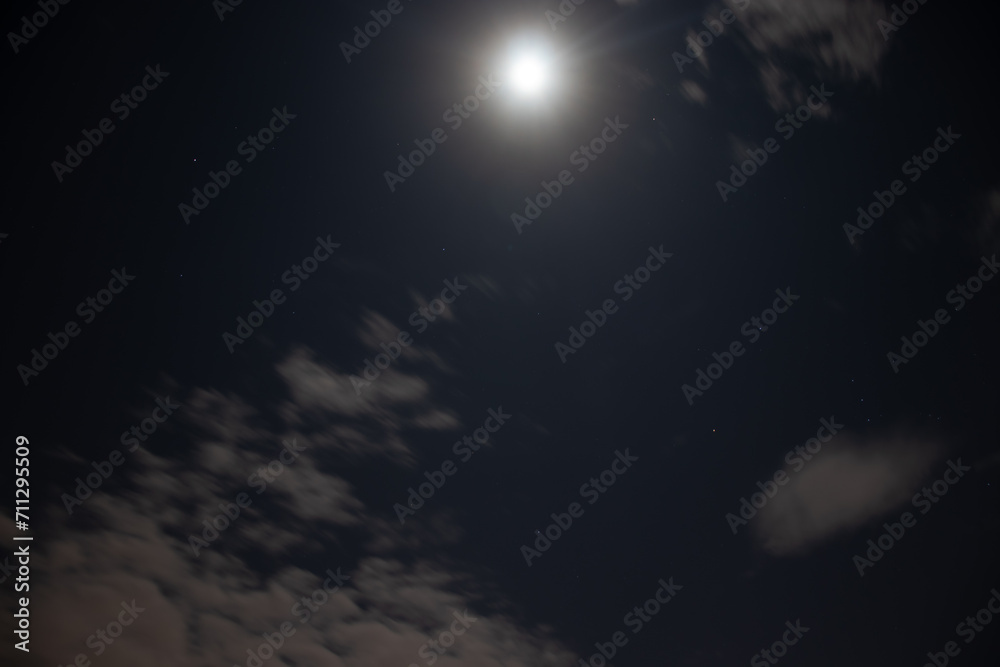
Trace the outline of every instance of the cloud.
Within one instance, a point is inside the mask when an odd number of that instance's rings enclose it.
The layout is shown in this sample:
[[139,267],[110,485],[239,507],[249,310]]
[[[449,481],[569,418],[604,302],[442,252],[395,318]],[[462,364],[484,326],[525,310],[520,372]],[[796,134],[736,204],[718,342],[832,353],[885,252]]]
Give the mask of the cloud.
[[834,536],[858,527],[873,519],[881,517],[907,503],[943,452],[940,446],[919,438],[875,439],[863,442],[842,433],[824,447],[801,471],[785,470],[790,479],[749,524],[758,546],[772,555],[786,556],[801,553]]
[[282,418],[297,429],[296,434],[323,447],[354,458],[386,457],[403,464],[413,464],[414,454],[401,436],[407,429],[446,430],[458,425],[455,417],[447,411],[432,405],[430,385],[424,378],[401,371],[395,364],[387,368],[372,382],[362,388],[360,397],[351,382],[351,373],[340,372],[318,360],[311,351],[299,347],[277,366],[277,372],[289,389],[291,399],[278,408]]
[[[722,5],[734,14],[741,29],[738,37],[728,32],[718,39],[734,39],[755,68],[768,103],[775,111],[786,112],[806,102],[810,86],[825,83],[836,92],[838,85],[866,81],[879,86],[881,63],[889,48],[877,26],[877,21],[886,17],[883,5],[872,0],[748,0],[727,0]],[[681,84],[686,97],[693,102],[707,104],[710,99],[693,88]],[[720,53],[710,47],[698,59],[707,75],[710,71],[710,61]],[[718,21],[722,8],[713,4],[705,11],[704,20]],[[693,25],[687,37],[693,39],[704,27],[699,23]]]
[[[453,524],[429,508],[402,533],[384,516],[388,509],[372,512],[336,470],[344,455],[362,447],[385,467],[383,456],[410,452],[403,431],[451,429],[462,424],[449,409],[429,407],[428,385],[402,373],[381,378],[374,397],[364,402],[341,390],[347,377],[319,361],[313,351],[300,347],[276,364],[273,372],[285,382],[292,399],[276,406],[277,416],[239,395],[204,388],[174,395],[185,407],[178,415],[179,427],[191,440],[190,451],[164,458],[142,448],[130,454],[119,473],[127,486],[114,496],[101,489],[70,517],[58,502],[44,519],[48,535],[33,547],[37,572],[31,579],[32,651],[29,657],[17,651],[17,664],[70,664],[80,652],[102,667],[244,665],[249,654],[283,623],[291,622],[295,632],[265,666],[295,664],[394,667],[428,664],[417,651],[451,625],[455,613],[467,612],[477,620],[435,664],[475,666],[566,665],[575,657],[542,629],[522,626],[498,612],[478,569],[447,557],[447,549],[459,536]],[[248,490],[254,502],[196,559],[189,548],[188,534],[200,531],[202,518],[220,512],[217,506]],[[277,456],[283,440],[294,438],[308,447],[259,495],[247,487],[247,475]],[[298,600],[322,586],[327,568],[351,577],[305,624],[292,612]],[[133,599],[142,612],[99,657],[95,631],[106,628]],[[0,657],[13,665],[15,649],[6,641]],[[7,518],[0,520],[0,531],[9,536],[14,528]]]
[[[888,47],[877,26],[877,21],[885,16],[883,5],[870,0],[751,0],[744,11],[739,9],[736,2],[729,0],[727,4],[746,28],[744,32],[747,42],[756,52],[759,74],[770,104],[777,111],[796,107],[804,101],[810,85],[825,82],[832,86],[841,81],[879,81],[879,67]],[[803,60],[811,65],[813,80],[801,81],[788,64]]]

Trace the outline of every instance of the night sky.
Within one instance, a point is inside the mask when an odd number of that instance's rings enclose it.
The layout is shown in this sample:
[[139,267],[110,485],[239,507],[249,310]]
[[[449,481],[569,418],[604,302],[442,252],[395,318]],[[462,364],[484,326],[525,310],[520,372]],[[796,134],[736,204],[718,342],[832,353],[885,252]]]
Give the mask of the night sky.
[[[1000,366],[1000,173],[995,98],[996,12],[941,0],[726,0],[712,3],[633,0],[450,1],[101,3],[19,0],[4,9],[7,149],[0,254],[5,303],[2,437],[9,452],[0,522],[0,596],[6,617],[3,665],[475,667],[996,665],[1000,649],[1000,463],[997,370]],[[544,76],[535,81],[513,65],[530,56]]]

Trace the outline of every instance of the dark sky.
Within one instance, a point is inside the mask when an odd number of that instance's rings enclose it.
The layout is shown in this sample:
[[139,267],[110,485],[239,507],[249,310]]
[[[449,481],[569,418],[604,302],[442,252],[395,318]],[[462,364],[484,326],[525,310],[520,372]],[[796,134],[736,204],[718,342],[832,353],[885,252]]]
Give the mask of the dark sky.
[[[31,653],[3,641],[4,664],[47,665],[532,666],[603,665],[602,645],[610,665],[925,665],[993,665],[1000,650],[998,551],[1000,468],[997,407],[1000,175],[994,87],[996,14],[970,3],[807,0],[485,2],[103,3],[16,2],[4,10],[7,149],[0,258],[5,297],[3,442],[28,447],[29,526],[15,516],[15,457],[3,506],[0,584],[7,624],[28,599]],[[533,96],[519,92],[508,63],[523,43],[541,48],[550,78]],[[17,591],[16,550],[29,545],[30,573]]]

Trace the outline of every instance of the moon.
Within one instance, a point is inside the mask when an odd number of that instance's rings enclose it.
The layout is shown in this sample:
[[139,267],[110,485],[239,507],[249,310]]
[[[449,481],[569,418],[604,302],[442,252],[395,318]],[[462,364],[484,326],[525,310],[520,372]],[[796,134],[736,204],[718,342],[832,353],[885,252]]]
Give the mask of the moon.
[[530,50],[514,53],[507,74],[507,78],[513,90],[521,95],[536,96],[546,89],[550,78],[549,65],[546,58],[540,53]]

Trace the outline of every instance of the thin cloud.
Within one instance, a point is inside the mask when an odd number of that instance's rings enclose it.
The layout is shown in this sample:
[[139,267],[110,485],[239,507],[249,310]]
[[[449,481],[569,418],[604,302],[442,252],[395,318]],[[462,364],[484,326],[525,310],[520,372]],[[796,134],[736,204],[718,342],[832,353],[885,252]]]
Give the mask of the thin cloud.
[[[106,667],[141,665],[158,667],[247,664],[247,651],[263,644],[261,633],[274,633],[282,623],[291,622],[296,631],[266,664],[354,665],[395,667],[424,661],[417,651],[453,623],[454,613],[468,612],[476,621],[437,662],[442,665],[511,666],[569,665],[576,657],[542,629],[521,626],[502,614],[486,610],[479,576],[440,552],[457,537],[447,524],[438,525],[430,511],[424,521],[408,526],[407,537],[362,502],[334,469],[340,445],[291,430],[272,431],[259,424],[248,426],[244,419],[267,412],[236,395],[196,389],[185,400],[185,425],[193,441],[190,452],[168,460],[140,447],[121,471],[131,486],[115,496],[100,490],[70,517],[59,504],[45,521],[51,532],[40,552],[45,563],[44,576],[32,580],[32,634],[31,659],[38,664],[70,664],[80,652]],[[245,489],[246,476],[277,453],[281,442],[295,435],[309,447],[265,490],[235,521],[196,559],[189,550],[187,535],[200,530],[200,520]],[[289,383],[291,393],[304,401],[303,413],[320,409],[320,392],[344,378],[316,361],[311,351],[300,348],[276,365],[275,372]],[[420,424],[430,430],[452,426],[447,409],[413,409],[428,393],[423,389],[384,405],[347,409],[335,400],[329,414],[388,419],[394,429]],[[338,570],[351,578],[304,624],[291,611],[298,600],[322,585],[326,569]],[[122,604],[133,601],[143,611],[98,658],[86,638],[116,619]],[[350,563],[342,554],[325,551],[333,544],[349,540],[369,545]],[[15,530],[9,518],[1,519],[0,532],[9,536]],[[0,655],[14,661],[10,641],[0,651]]]
[[802,553],[835,536],[856,528],[903,506],[918,489],[943,451],[939,445],[924,440],[907,438],[877,439],[862,442],[847,434],[839,434],[798,472],[786,468],[790,480],[759,512],[750,525],[757,544],[766,552],[780,556]]

